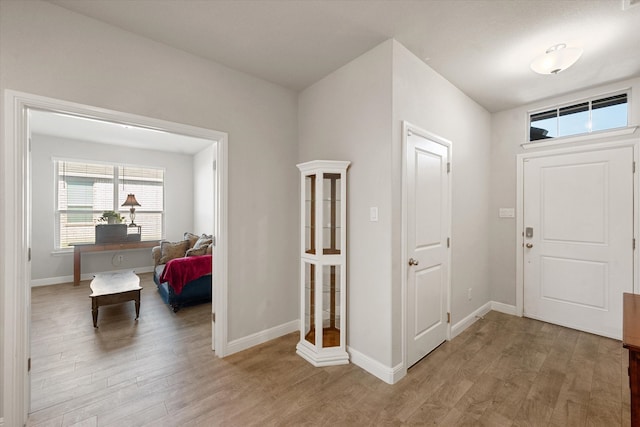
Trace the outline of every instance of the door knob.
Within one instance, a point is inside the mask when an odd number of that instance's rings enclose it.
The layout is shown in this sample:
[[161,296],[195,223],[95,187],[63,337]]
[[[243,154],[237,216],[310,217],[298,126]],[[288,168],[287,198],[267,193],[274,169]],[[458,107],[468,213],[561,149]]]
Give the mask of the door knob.
[[528,247],[529,249],[533,247],[533,244],[531,243],[528,243],[525,245],[527,249]]
[[417,265],[415,266],[419,265],[419,261],[415,259],[411,258],[410,258],[408,263],[409,263],[410,266]]

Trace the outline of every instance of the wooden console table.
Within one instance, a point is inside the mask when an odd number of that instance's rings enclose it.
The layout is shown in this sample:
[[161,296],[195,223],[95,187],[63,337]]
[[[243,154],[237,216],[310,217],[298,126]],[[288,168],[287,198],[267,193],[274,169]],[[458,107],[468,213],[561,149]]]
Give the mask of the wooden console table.
[[629,353],[629,367],[628,371],[630,384],[631,403],[630,407],[631,411],[631,426],[640,426],[640,295],[627,293],[623,294],[623,347],[628,349]]
[[81,273],[81,254],[84,252],[94,252],[115,251],[132,250],[137,249],[152,248],[159,245],[159,241],[156,240],[152,241],[140,241],[132,242],[110,243],[97,244],[89,243],[78,243],[74,244],[74,286],[79,285]]

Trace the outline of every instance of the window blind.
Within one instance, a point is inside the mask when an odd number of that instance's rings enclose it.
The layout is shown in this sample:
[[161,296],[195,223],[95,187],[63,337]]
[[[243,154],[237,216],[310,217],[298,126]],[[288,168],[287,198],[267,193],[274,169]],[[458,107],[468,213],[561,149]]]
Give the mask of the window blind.
[[57,190],[55,216],[55,249],[69,248],[75,243],[95,243],[95,226],[103,212],[109,210],[117,211],[129,222],[129,208],[121,206],[129,193],[133,193],[141,206],[136,207],[136,224],[141,226],[142,240],[159,240],[162,236],[164,212],[164,170],[161,168],[95,163],[55,159],[54,163]]

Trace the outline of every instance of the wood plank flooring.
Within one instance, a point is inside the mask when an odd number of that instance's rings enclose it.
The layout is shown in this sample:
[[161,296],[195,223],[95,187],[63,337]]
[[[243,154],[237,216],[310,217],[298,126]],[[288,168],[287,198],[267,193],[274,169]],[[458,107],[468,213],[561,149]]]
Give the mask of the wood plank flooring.
[[98,330],[92,327],[88,282],[34,288],[32,292],[32,403],[28,426],[289,426],[308,425],[344,426],[413,425],[470,426],[630,426],[627,354],[620,342],[529,319],[492,312],[410,369],[408,375],[394,386],[386,384],[352,364],[316,369],[294,353],[299,334],[294,333],[220,360],[211,352],[210,304],[186,308],[175,314],[163,304],[149,274],[143,274],[140,319],[136,322],[133,302],[99,308]]

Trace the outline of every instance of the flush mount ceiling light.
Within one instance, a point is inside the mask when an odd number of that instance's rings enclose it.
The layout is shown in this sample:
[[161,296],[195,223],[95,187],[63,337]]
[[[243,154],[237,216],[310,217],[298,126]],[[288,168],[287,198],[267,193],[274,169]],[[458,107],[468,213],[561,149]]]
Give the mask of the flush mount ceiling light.
[[557,74],[573,65],[580,57],[582,53],[582,49],[578,48],[567,48],[566,44],[557,44],[547,49],[545,53],[535,58],[530,66],[533,71],[540,74]]

